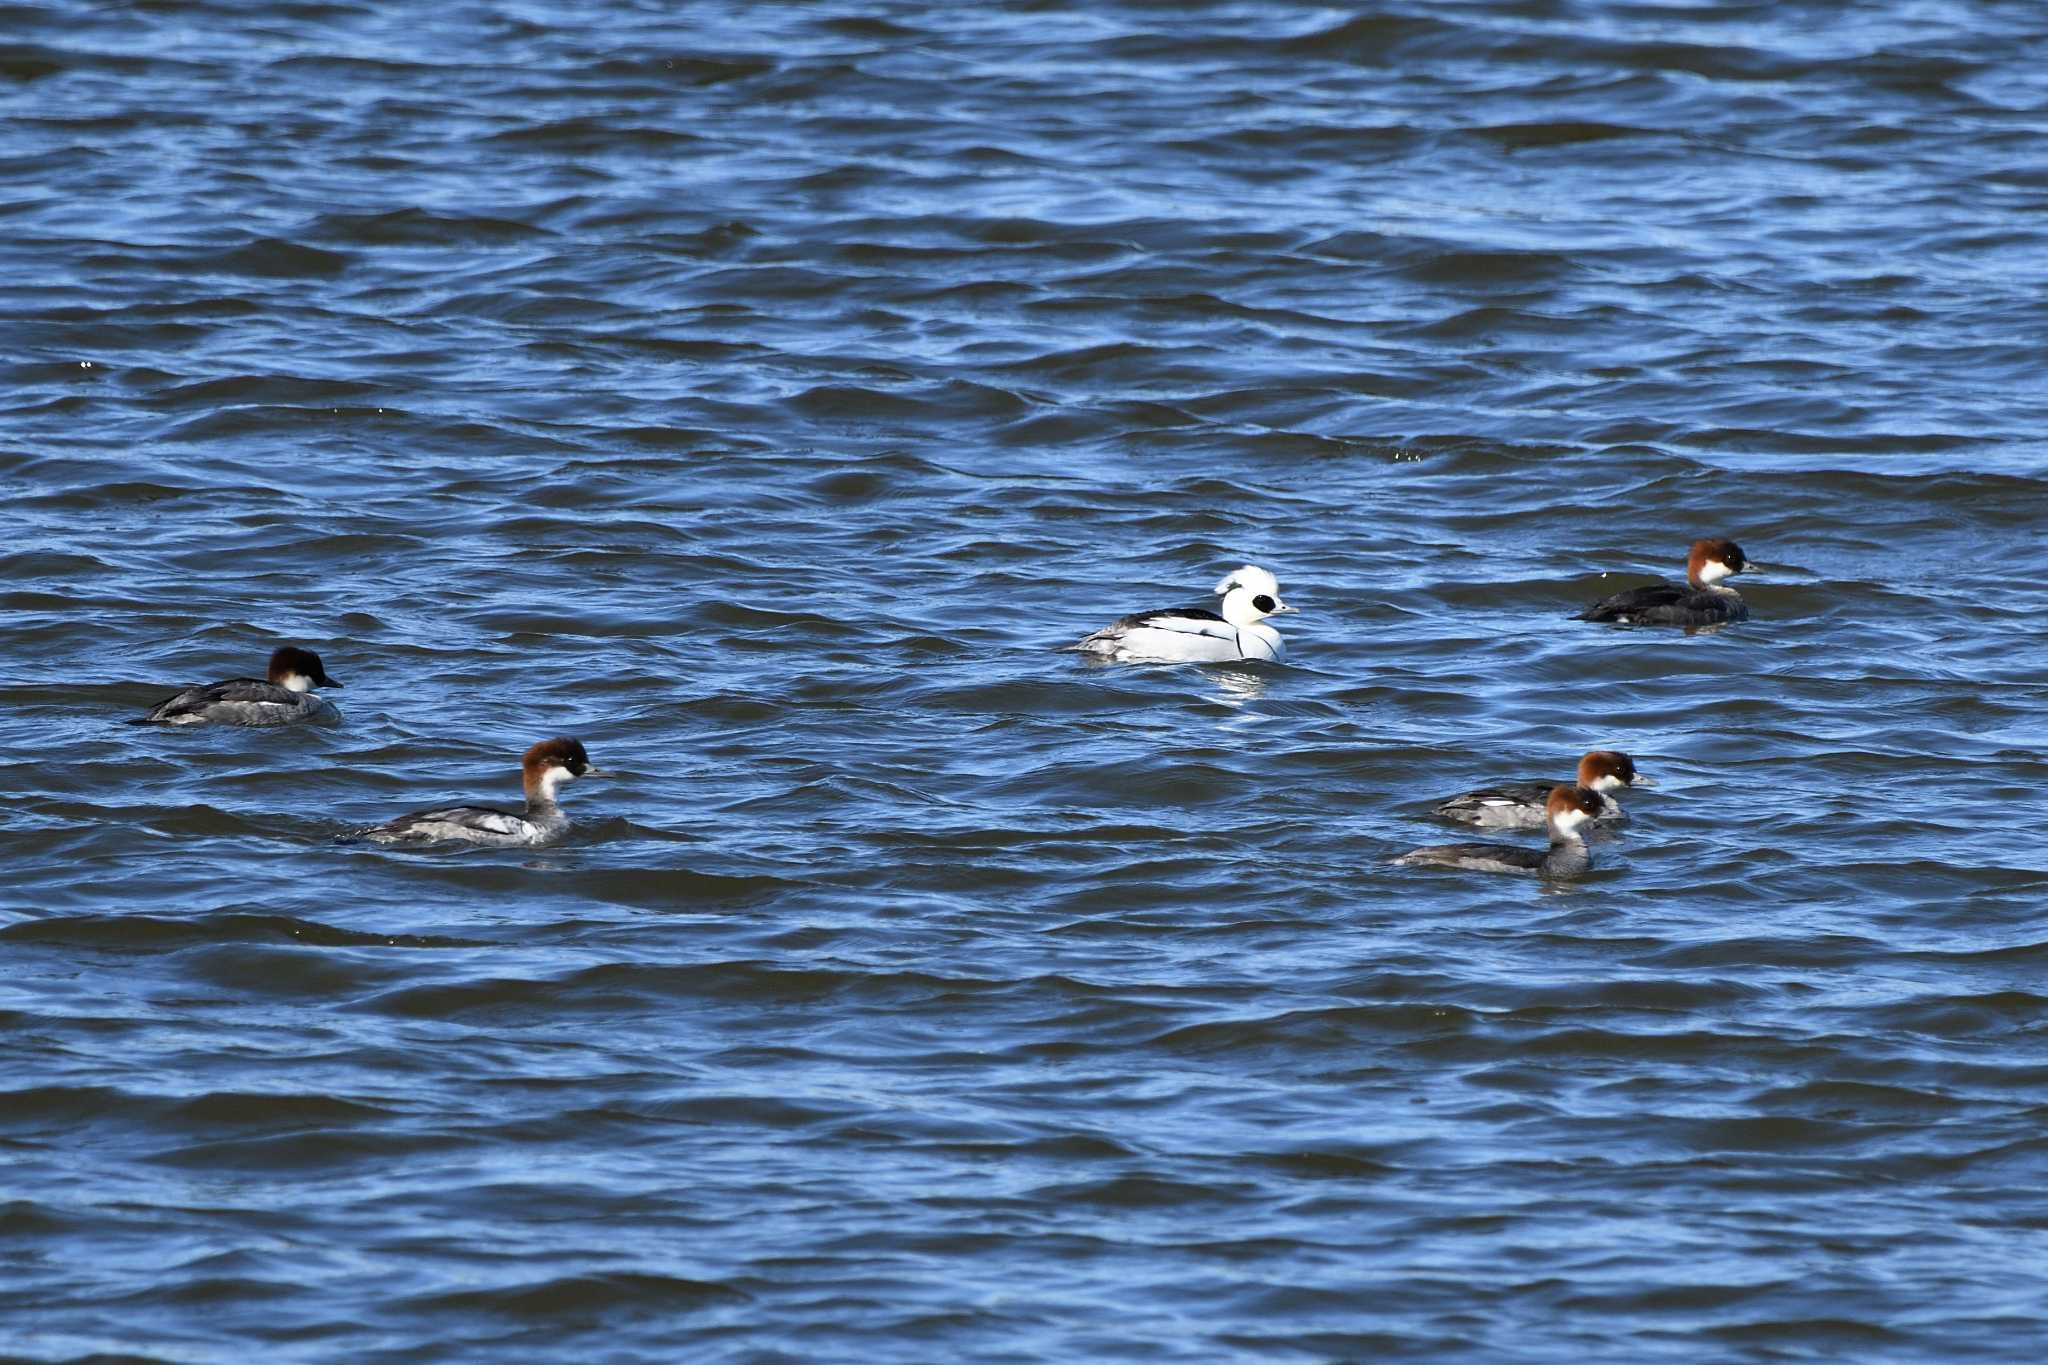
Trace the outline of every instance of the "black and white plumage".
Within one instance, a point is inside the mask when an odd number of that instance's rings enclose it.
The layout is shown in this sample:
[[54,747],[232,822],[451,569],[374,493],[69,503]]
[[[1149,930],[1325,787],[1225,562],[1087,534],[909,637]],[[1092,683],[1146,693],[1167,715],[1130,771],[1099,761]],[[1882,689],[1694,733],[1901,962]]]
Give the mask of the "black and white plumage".
[[172,725],[223,724],[253,727],[277,726],[305,721],[338,721],[339,710],[311,690],[316,686],[340,688],[344,685],[326,674],[317,653],[291,645],[275,650],[268,664],[268,680],[241,678],[187,688],[161,702],[135,723]]
[[1246,564],[1221,580],[1214,591],[1223,597],[1219,611],[1197,606],[1151,611],[1126,616],[1070,646],[1075,651],[1118,662],[1226,662],[1246,660],[1279,661],[1286,651],[1278,631],[1264,622],[1269,617],[1298,610],[1281,602],[1276,578],[1265,569]]
[[[1480,789],[1449,798],[1436,805],[1432,813],[1446,819],[1483,828],[1540,829],[1545,827],[1547,799],[1555,781],[1535,780]],[[1597,821],[1615,823],[1627,818],[1615,796],[1622,790],[1656,785],[1650,778],[1639,773],[1630,755],[1617,751],[1597,750],[1586,753],[1578,763],[1576,785],[1592,794],[1601,805]]]
[[1756,568],[1734,541],[1725,539],[1703,539],[1695,542],[1689,551],[1686,583],[1658,583],[1622,591],[1593,604],[1577,615],[1577,619],[1614,624],[1679,626],[1691,629],[1746,620],[1749,610],[1736,590],[1720,585],[1723,579]]
[[557,801],[558,787],[579,777],[604,774],[591,765],[583,745],[575,739],[557,738],[536,743],[523,755],[522,768],[527,803],[521,812],[474,806],[440,808],[411,813],[392,821],[356,832],[351,839],[387,845],[419,845],[454,842],[494,847],[535,847],[555,842],[568,832],[571,822]]
[[1598,795],[1574,785],[1553,785],[1546,800],[1546,824],[1550,842],[1547,851],[1506,844],[1466,843],[1419,848],[1391,860],[1395,865],[1448,867],[1454,869],[1542,876],[1553,880],[1582,876],[1593,864],[1584,829],[1599,815]]

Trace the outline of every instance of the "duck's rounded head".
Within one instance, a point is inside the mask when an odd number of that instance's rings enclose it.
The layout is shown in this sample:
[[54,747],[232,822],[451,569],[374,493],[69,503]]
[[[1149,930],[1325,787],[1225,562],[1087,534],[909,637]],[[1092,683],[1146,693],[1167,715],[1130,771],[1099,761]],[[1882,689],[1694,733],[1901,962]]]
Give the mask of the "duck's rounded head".
[[1578,832],[1584,825],[1600,816],[1602,812],[1601,798],[1594,792],[1576,785],[1561,784],[1552,788],[1546,802],[1546,822],[1551,838],[1557,840],[1578,837]]
[[1224,597],[1220,613],[1232,624],[1242,627],[1274,615],[1292,613],[1298,610],[1280,600],[1278,581],[1272,573],[1257,566],[1245,565],[1233,571],[1217,584],[1215,591]]
[[1620,751],[1597,750],[1586,753],[1578,763],[1577,784],[1604,795],[1640,784],[1649,785],[1648,780],[1640,776],[1631,757]]
[[1728,539],[1710,538],[1695,541],[1690,550],[1688,558],[1688,578],[1696,584],[1710,587],[1727,577],[1744,572],[1752,567],[1738,543]]
[[522,765],[525,786],[529,799],[552,800],[556,790],[562,783],[589,775],[604,775],[590,763],[585,747],[577,739],[561,737],[539,742],[530,747],[523,756]]
[[316,687],[342,688],[342,683],[326,674],[319,656],[313,651],[295,646],[284,646],[275,650],[269,661],[267,675],[269,681],[290,691],[304,692]]

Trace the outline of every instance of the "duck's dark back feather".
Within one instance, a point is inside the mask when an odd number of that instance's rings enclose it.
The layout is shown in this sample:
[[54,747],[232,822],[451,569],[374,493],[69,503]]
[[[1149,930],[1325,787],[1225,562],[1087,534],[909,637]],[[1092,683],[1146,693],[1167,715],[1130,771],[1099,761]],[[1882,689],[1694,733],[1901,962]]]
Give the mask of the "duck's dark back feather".
[[207,706],[222,702],[235,702],[296,704],[297,694],[265,680],[241,678],[226,680],[215,684],[188,688],[161,702],[148,713],[142,723],[161,721],[180,715],[195,712]]
[[1745,619],[1748,611],[1740,598],[1730,593],[1699,590],[1683,584],[1659,583],[1622,591],[1587,607],[1576,619],[1589,621],[1634,624],[1698,626]]
[[1163,618],[1184,618],[1201,621],[1225,622],[1225,618],[1218,613],[1205,607],[1191,606],[1158,610],[1134,614],[1120,619],[1111,627],[1128,629],[1157,621]]
[[[1505,870],[1539,870],[1545,862],[1547,851],[1510,845],[1489,843],[1461,843],[1433,846],[1417,849],[1396,860],[1408,864],[1432,864],[1457,867],[1491,863]],[[1487,870],[1482,865],[1471,870]]]

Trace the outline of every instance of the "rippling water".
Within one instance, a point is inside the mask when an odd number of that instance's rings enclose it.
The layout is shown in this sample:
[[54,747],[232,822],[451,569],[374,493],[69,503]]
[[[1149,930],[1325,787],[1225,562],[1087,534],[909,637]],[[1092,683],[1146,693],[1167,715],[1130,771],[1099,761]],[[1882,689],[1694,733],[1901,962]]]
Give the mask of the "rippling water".
[[[2048,334],[2048,13],[2030,3],[1581,3],[587,7],[506,1],[433,7],[17,4],[0,9],[0,740],[12,798],[0,811],[0,1351],[31,1360],[705,1360],[2024,1360],[2048,1333],[2048,991],[2043,336]],[[1428,801],[1486,779],[1562,773],[1591,745],[1624,747],[1664,783],[1576,887],[1387,868],[1390,854],[1444,837]],[[1125,611],[1188,601],[1244,561],[1274,567],[1295,605],[1286,667],[1102,668],[1053,649]],[[333,844],[341,830],[443,800],[515,800],[517,752],[560,732],[619,775],[572,789],[573,840],[545,852],[396,854]],[[162,732],[120,724],[182,684],[251,672],[283,640],[312,645],[346,684],[338,729]],[[1700,534],[1732,534],[1762,563],[1747,624],[1695,637],[1571,622],[1586,600],[1673,571]]]

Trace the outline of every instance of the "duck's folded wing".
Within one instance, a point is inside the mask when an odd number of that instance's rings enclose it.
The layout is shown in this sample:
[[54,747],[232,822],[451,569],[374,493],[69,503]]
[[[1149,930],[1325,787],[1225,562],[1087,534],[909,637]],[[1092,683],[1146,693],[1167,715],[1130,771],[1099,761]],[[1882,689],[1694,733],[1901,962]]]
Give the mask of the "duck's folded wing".
[[204,690],[206,702],[218,701],[298,705],[301,694],[264,680],[246,679],[235,679],[213,685]]
[[1440,802],[1436,808],[1439,813],[1448,813],[1461,810],[1474,811],[1486,808],[1540,806],[1555,783],[1533,781],[1509,784],[1467,792]]
[[1531,872],[1541,867],[1545,854],[1538,850],[1507,845],[1484,843],[1462,843],[1426,847],[1413,850],[1392,860],[1396,865],[1419,866],[1446,866],[1486,871]]
[[1592,621],[1609,621],[1653,611],[1674,608],[1689,595],[1691,589],[1677,584],[1657,583],[1616,593],[1586,608],[1576,619]]
[[264,680],[242,678],[187,688],[153,707],[145,719],[158,720],[194,712],[221,702],[267,702],[294,705],[296,694]]
[[1235,641],[1239,631],[1217,613],[1201,607],[1185,607],[1137,614],[1125,617],[1114,624],[1110,629],[1122,632],[1138,629],[1167,630],[1175,633]]
[[500,809],[465,806],[414,812],[378,828],[379,832],[394,837],[436,837],[436,831],[457,827],[510,837],[524,835],[528,829],[528,822],[519,815]]

